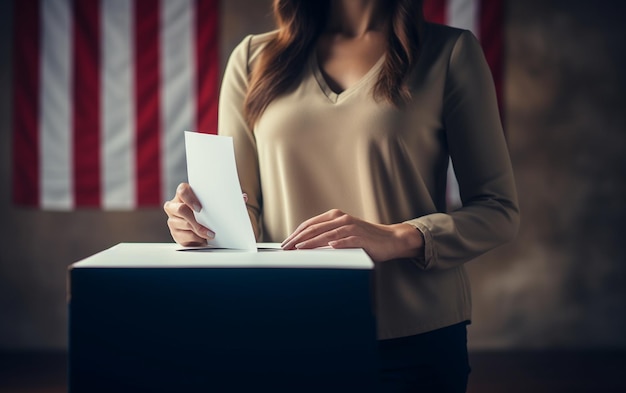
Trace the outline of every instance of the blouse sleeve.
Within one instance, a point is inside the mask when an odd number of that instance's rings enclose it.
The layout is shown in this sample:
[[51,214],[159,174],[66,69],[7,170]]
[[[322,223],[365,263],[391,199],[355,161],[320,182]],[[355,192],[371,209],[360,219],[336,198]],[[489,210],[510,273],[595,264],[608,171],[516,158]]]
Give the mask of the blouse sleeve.
[[458,266],[514,238],[519,227],[519,212],[514,179],[511,164],[498,110],[494,84],[480,45],[475,37],[466,30],[459,36],[450,56],[444,95],[443,118],[449,150],[459,185],[463,207],[450,213],[435,213],[407,221],[423,233],[425,241],[424,257],[416,262],[424,269],[443,269]]
[[260,185],[256,143],[253,131],[247,124],[243,111],[244,103],[249,81],[249,61],[252,36],[248,36],[234,49],[228,61],[220,90],[218,120],[218,135],[232,136],[239,179],[242,191],[248,195],[247,207],[257,242],[262,237],[260,221],[262,200]]

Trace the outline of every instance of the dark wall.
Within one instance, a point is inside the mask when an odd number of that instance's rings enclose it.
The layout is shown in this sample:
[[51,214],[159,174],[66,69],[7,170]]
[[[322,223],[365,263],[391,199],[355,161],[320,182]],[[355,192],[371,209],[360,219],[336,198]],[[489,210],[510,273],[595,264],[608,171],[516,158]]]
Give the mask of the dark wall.
[[610,1],[508,1],[506,91],[506,125],[522,209],[522,226],[517,242],[486,258],[488,263],[471,263],[476,303],[474,344],[498,345],[503,344],[523,347],[570,346],[599,347],[626,346],[626,253],[623,246],[622,224],[626,218],[626,100],[624,95],[626,60],[626,31],[623,17],[626,6],[623,2]]
[[[519,191],[522,213],[522,226],[517,240],[468,264],[474,294],[474,321],[470,329],[471,348],[626,348],[626,262],[622,226],[626,216],[626,122],[625,107],[626,34],[623,27],[624,2],[509,0],[507,4],[506,43],[505,123]],[[0,349],[63,348],[66,344],[65,271],[67,265],[119,242],[170,242],[163,212],[149,208],[133,212],[107,212],[84,210],[66,213],[14,208],[11,204],[11,0],[0,3],[0,182],[3,191],[0,195],[0,242]],[[222,2],[222,66],[233,46],[245,35],[270,29],[269,0],[230,0]]]

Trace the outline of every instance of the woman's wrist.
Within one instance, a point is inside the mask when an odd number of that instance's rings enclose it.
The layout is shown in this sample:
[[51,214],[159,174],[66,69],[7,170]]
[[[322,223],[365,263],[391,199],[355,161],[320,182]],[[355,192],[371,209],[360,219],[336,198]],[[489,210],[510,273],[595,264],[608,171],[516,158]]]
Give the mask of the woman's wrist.
[[398,258],[411,258],[424,259],[424,235],[415,227],[406,223],[402,223],[393,225],[396,239],[397,241]]

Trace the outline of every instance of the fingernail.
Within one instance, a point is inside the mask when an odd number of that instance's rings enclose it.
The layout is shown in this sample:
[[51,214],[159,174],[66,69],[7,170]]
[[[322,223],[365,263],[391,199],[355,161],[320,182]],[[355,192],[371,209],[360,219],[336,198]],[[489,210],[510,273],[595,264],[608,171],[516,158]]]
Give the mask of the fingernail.
[[196,203],[197,204],[193,204],[193,210],[197,213],[199,213],[201,211],[201,207],[200,205]]
[[300,249],[303,243],[299,243],[295,245],[296,250],[297,249]]
[[215,233],[213,231],[209,230],[207,230],[207,233],[206,231],[208,237],[210,238],[208,239],[212,239],[215,238]]

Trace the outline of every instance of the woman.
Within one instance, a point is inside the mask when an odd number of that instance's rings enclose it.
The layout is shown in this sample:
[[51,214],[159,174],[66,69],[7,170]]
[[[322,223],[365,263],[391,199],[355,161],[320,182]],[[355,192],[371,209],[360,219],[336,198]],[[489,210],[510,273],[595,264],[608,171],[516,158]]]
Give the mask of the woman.
[[[469,32],[423,22],[420,0],[334,0],[330,1],[274,0],[278,31],[246,38],[232,53],[224,77],[219,104],[219,134],[233,136],[240,181],[257,239],[282,242],[284,250],[330,246],[336,248],[362,247],[375,262],[376,308],[383,378],[390,391],[465,391],[468,372],[466,325],[470,319],[470,291],[463,263],[513,238],[518,228],[518,211],[513,176],[499,117],[492,79],[477,40]],[[189,186],[181,183],[173,200],[164,205],[173,239],[184,245],[200,245],[215,234],[195,221],[192,210],[202,209]],[[445,213],[445,185],[449,156],[454,162],[464,207]]]

